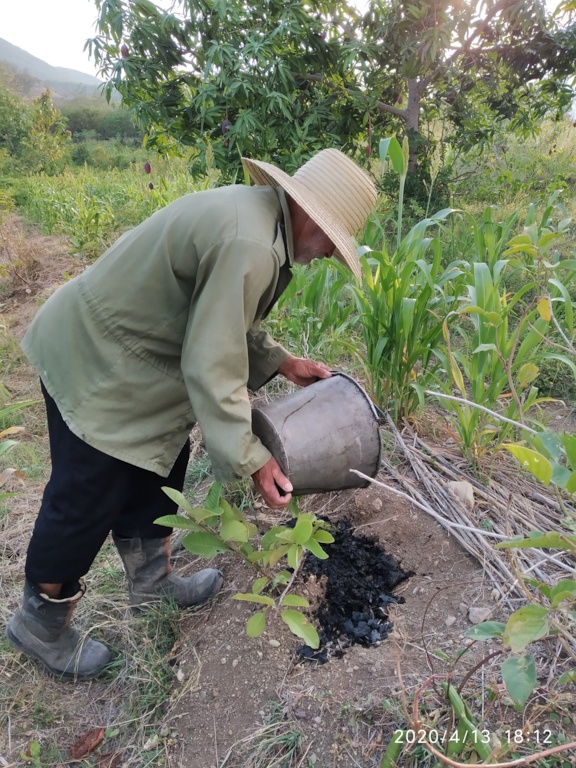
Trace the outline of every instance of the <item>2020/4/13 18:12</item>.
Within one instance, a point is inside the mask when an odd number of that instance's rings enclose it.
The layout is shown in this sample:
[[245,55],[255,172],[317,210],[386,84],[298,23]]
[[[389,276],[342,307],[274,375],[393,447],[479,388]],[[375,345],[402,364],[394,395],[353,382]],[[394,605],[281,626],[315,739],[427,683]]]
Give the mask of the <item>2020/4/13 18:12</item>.
[[[449,735],[447,731],[419,729],[420,730],[407,729],[406,731],[396,730],[394,734],[395,739],[408,744],[443,744],[452,742],[467,743],[477,743],[490,744],[491,734],[489,730],[472,730],[461,733],[454,731]],[[530,742],[537,744],[551,744],[552,732],[546,729],[541,731],[537,729],[526,733],[521,729],[507,729],[502,734],[502,740],[518,745]]]

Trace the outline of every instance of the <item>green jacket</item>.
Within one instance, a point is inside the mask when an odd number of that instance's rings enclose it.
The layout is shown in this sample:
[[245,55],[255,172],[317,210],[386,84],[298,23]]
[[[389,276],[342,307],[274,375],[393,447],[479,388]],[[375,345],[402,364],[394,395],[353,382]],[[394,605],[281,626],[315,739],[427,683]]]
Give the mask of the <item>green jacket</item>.
[[282,189],[236,185],[183,196],[122,236],[87,271],[60,287],[38,312],[23,341],[23,347],[73,433],[104,453],[167,477],[194,423],[198,421],[217,480],[249,477],[272,456],[251,432],[251,411],[247,388],[255,390],[270,379],[289,353],[258,326],[288,284],[293,256],[292,233],[287,203]]

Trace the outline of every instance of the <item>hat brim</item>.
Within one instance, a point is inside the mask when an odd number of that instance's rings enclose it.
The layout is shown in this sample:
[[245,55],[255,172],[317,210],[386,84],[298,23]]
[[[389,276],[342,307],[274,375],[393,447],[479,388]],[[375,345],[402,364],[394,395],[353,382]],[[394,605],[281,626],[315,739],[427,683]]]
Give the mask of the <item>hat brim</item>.
[[335,250],[332,255],[343,264],[361,281],[362,274],[355,244],[351,236],[333,214],[314,198],[303,184],[272,164],[247,158],[242,158],[242,162],[253,180],[257,185],[280,186],[295,200],[335,245]]

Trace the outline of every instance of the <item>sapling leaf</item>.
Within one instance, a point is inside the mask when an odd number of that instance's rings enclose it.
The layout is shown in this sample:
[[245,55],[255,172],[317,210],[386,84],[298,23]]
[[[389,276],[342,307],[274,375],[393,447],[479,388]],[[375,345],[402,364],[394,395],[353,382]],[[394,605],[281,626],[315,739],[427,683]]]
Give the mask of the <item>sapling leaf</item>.
[[281,618],[287,625],[292,633],[303,640],[306,644],[315,649],[319,648],[320,640],[317,631],[303,614],[295,610],[287,609],[281,611]]
[[266,609],[255,612],[248,620],[246,624],[246,633],[249,637],[254,638],[260,637],[264,631],[266,623]]
[[268,565],[272,566],[276,565],[282,557],[288,553],[291,548],[289,545],[283,545],[278,547],[274,550],[270,551],[270,554],[268,558]]
[[286,554],[288,566],[294,570],[296,570],[298,567],[302,553],[302,547],[296,544],[292,544],[288,549]]
[[282,526],[273,526],[270,530],[266,532],[262,538],[261,545],[263,549],[270,549],[275,544],[276,540],[277,534],[285,528]]
[[564,600],[570,599],[571,600],[576,600],[576,580],[569,579],[559,581],[552,589],[550,597],[551,601],[551,608],[554,609]]
[[504,623],[495,621],[487,621],[478,624],[468,629],[466,635],[472,639],[482,641],[497,637],[502,637],[506,626]]
[[318,542],[327,544],[332,543],[335,541],[334,537],[327,530],[319,529],[314,532],[313,536],[314,540],[318,541]]
[[295,544],[302,545],[310,539],[313,531],[313,526],[311,521],[301,516],[297,521],[293,531],[293,541]]
[[275,605],[273,598],[264,595],[249,593],[236,593],[232,598],[237,600],[242,601],[257,603],[264,605],[271,606]]
[[528,644],[548,635],[550,631],[550,626],[547,618],[549,614],[549,610],[542,606],[532,604],[523,607],[511,614],[506,625],[503,637],[503,641],[505,645],[509,645],[513,653],[517,653],[523,650]]
[[258,594],[266,587],[270,580],[266,577],[260,577],[255,580],[252,585],[251,590],[253,594]]
[[283,598],[281,603],[283,606],[298,607],[302,607],[306,608],[310,606],[308,600],[298,595],[292,594],[288,594]]
[[180,491],[163,485],[162,489],[167,496],[179,506],[187,512],[191,512],[193,508],[192,506]]
[[327,559],[328,555],[322,548],[315,539],[311,539],[306,542],[305,548],[309,550],[315,556],[320,559]]
[[521,656],[512,656],[503,662],[501,669],[502,677],[507,690],[512,699],[518,706],[523,708],[535,687],[537,680],[536,666],[532,657],[528,655]]
[[182,540],[182,545],[190,552],[206,558],[214,557],[216,554],[229,551],[229,549],[221,539],[215,535],[207,532],[200,531],[187,534]]
[[219,502],[222,488],[219,483],[213,483],[207,495],[204,503],[207,508],[212,509],[219,509]]
[[248,532],[245,525],[241,522],[237,520],[231,520],[222,523],[220,530],[220,537],[225,541],[232,541],[240,543],[245,543],[248,539]]
[[200,530],[200,529],[196,522],[184,516],[178,515],[165,515],[155,520],[154,523],[156,524],[180,529],[196,531]]

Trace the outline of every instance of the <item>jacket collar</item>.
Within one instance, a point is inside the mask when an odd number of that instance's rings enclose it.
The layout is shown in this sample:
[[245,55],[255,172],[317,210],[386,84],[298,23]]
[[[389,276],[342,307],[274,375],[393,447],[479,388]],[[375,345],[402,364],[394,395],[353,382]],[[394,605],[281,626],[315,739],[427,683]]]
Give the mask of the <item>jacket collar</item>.
[[283,219],[280,223],[280,226],[283,238],[288,263],[290,267],[294,264],[294,254],[293,233],[291,220],[288,203],[284,189],[281,187],[274,187],[275,191],[277,195],[282,209]]

